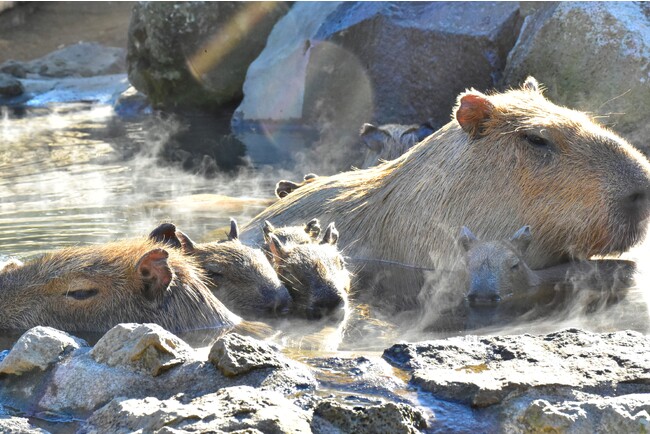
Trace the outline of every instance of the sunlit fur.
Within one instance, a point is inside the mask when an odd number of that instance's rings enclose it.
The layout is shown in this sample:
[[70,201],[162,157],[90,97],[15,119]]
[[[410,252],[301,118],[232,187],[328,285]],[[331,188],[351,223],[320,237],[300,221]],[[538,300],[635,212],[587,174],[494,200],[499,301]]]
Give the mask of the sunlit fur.
[[[650,183],[650,164],[638,151],[618,136],[598,125],[583,113],[554,105],[534,88],[527,87],[485,96],[471,90],[461,96],[472,93],[488,99],[494,108],[477,136],[472,137],[460,127],[455,119],[397,159],[369,169],[345,172],[329,177],[320,177],[267,208],[248,225],[241,238],[249,240],[259,239],[259,224],[266,219],[277,225],[292,225],[314,216],[335,222],[346,229],[339,240],[347,256],[390,260],[427,267],[462,270],[462,254],[456,243],[456,235],[463,224],[472,227],[480,238],[499,239],[508,237],[513,229],[527,224],[535,228],[536,236],[526,254],[527,263],[534,268],[549,266],[571,257],[585,258],[594,255],[624,251],[640,240],[645,230],[647,213],[631,223],[617,206],[616,197],[639,188],[647,190]],[[545,136],[553,143],[554,152],[549,153],[535,149],[524,139],[524,133],[532,131]]]
[[[164,246],[147,240],[127,240],[102,245],[67,248],[49,253],[18,266],[0,272],[0,329],[26,329],[40,324],[70,331],[86,331],[105,332],[116,324],[125,322],[156,323],[169,330],[176,331],[212,327],[230,327],[239,322],[239,318],[227,310],[205,286],[203,273],[193,260],[167,247],[168,257],[157,265],[167,264],[172,273],[170,285],[157,288],[153,296],[145,291],[146,277],[136,265],[147,253]],[[75,290],[93,294],[84,299],[74,299]]]

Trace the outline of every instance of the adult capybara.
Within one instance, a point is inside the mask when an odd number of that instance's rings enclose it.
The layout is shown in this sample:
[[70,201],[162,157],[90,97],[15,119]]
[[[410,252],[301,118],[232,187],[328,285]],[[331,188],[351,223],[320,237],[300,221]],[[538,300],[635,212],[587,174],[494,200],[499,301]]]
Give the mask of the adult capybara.
[[363,164],[360,168],[366,168],[374,166],[383,161],[387,161],[392,160],[402,155],[409,149],[436,131],[428,122],[418,125],[389,124],[378,126],[366,123],[362,127],[360,133],[360,139],[367,149],[366,155]]
[[347,301],[350,284],[350,274],[337,246],[339,234],[333,223],[329,224],[324,233],[322,239],[318,240],[319,227],[318,220],[314,219],[303,226],[276,228],[266,221],[263,230],[265,241],[263,248],[281,279],[288,288],[293,300],[293,313],[308,319],[320,319],[324,317],[337,320],[345,320],[348,305]]
[[466,296],[470,306],[495,306],[505,301],[513,300],[531,307],[544,298],[562,298],[567,292],[588,291],[595,297],[602,300],[620,298],[631,285],[636,267],[633,261],[608,259],[598,260],[572,261],[538,270],[531,269],[523,257],[532,239],[532,233],[529,226],[524,226],[515,232],[510,239],[487,241],[480,240],[466,227],[461,228],[459,241],[466,252],[466,258],[469,280]]
[[545,98],[535,80],[530,77],[521,88],[487,95],[474,90],[467,91],[459,96],[452,121],[396,159],[376,167],[317,178],[271,206],[252,220],[241,235],[244,240],[259,240],[259,224],[266,219],[277,225],[291,225],[315,215],[346,228],[339,241],[348,256],[387,260],[439,270],[463,270],[462,253],[456,244],[456,235],[462,225],[469,225],[484,239],[501,239],[509,236],[513,228],[528,224],[535,228],[536,235],[526,252],[525,259],[532,268],[541,268],[574,258],[625,251],[641,239],[646,230],[649,212],[650,164],[638,151],[617,135],[599,125],[587,114],[555,105]]
[[49,326],[68,331],[104,332],[119,323],[133,322],[142,323],[156,323],[171,331],[182,331],[213,327],[231,327],[241,321],[215,298],[205,285],[203,273],[194,261],[181,253],[148,240],[127,240],[100,245],[68,248],[52,252],[26,262],[6,267],[0,272],[0,329],[26,329],[39,325]]
[[208,278],[206,283],[215,296],[230,309],[245,317],[257,317],[261,315],[283,315],[289,312],[291,300],[288,290],[281,282],[272,266],[262,251],[245,245],[238,240],[239,230],[236,221],[231,219],[231,226],[227,240],[219,242],[196,243],[171,223],[163,223],[150,233],[151,239],[179,249],[196,259]]

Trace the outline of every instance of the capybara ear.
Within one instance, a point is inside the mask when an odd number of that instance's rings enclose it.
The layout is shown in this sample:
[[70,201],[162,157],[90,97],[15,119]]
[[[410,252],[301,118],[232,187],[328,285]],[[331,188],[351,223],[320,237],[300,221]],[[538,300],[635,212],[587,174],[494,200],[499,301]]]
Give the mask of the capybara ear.
[[315,179],[319,176],[313,173],[307,173],[309,174],[305,174],[303,178],[305,182],[306,181],[312,181]]
[[390,137],[388,133],[380,128],[368,123],[364,123],[361,129],[360,134],[361,139],[366,146],[370,149],[375,152],[381,152],[384,146],[384,142],[386,137]]
[[172,223],[162,223],[152,231],[149,235],[149,239],[166,245],[175,248],[182,248],[181,242],[178,238],[176,233],[177,227]]
[[189,254],[193,254],[195,250],[195,243],[190,239],[191,238],[181,231],[177,230],[176,234],[181,244],[183,252]]
[[270,251],[272,255],[273,261],[286,257],[286,249],[278,237],[271,232],[268,236],[268,243]]
[[324,234],[322,239],[321,244],[327,244],[334,245],[337,243],[339,236],[338,230],[335,227],[335,223],[331,222],[327,227]]
[[530,226],[526,225],[519,229],[513,236],[510,241],[522,254],[526,251],[530,244],[532,240],[532,234],[530,228]]
[[304,229],[307,234],[313,239],[317,239],[320,234],[321,230],[321,228],[318,218],[317,220],[316,218],[311,220],[305,225]]
[[267,220],[265,220],[263,224],[263,233],[265,238],[265,240],[267,236],[271,234],[275,231],[275,227]]
[[469,251],[475,243],[479,241],[477,237],[472,233],[470,229],[465,226],[463,226],[460,231],[459,237],[458,241],[464,249],[465,251]]
[[286,180],[280,180],[276,185],[275,189],[275,193],[278,198],[282,198],[285,197],[292,192],[301,186],[301,184]]
[[425,122],[413,131],[416,137],[418,142],[420,142],[430,135],[434,133],[435,131],[434,129],[429,122]]
[[541,93],[542,91],[541,87],[538,82],[534,77],[530,76],[526,78],[526,79],[522,85],[522,90],[524,90]]
[[157,248],[146,253],[136,264],[136,271],[141,278],[143,284],[142,289],[143,295],[148,299],[153,301],[161,298],[162,294],[166,291],[173,278],[173,273],[167,262],[168,254],[164,249]]
[[228,240],[232,241],[240,239],[239,238],[239,229],[236,220],[232,218],[230,218],[230,231],[228,235]]
[[471,91],[461,95],[456,113],[456,118],[462,129],[472,137],[476,137],[482,133],[483,125],[490,117],[493,111],[494,107],[487,97],[479,92]]

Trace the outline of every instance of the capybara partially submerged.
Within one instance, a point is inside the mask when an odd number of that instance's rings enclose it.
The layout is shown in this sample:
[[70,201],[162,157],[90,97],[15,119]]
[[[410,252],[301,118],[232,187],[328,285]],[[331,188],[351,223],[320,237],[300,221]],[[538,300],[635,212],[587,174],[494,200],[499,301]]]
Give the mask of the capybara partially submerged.
[[283,315],[289,312],[291,300],[288,290],[281,282],[273,268],[262,251],[242,244],[239,240],[239,230],[235,220],[231,220],[231,227],[227,241],[203,243],[194,243],[187,235],[180,231],[171,223],[162,223],[150,235],[151,239],[180,249],[185,253],[195,258],[199,265],[203,268],[208,279],[207,284],[214,295],[230,309],[246,317],[256,317],[260,315]]
[[493,241],[481,241],[466,227],[461,228],[459,240],[465,251],[469,277],[469,285],[466,297],[471,306],[495,306],[503,301],[517,299],[531,308],[538,299],[555,292],[582,290],[596,291],[600,296],[618,295],[623,294],[622,290],[631,284],[636,265],[632,262],[621,260],[596,260],[569,262],[538,270],[532,270],[525,261],[524,254],[532,240],[532,235],[529,225],[518,229],[510,239]]
[[416,144],[423,140],[435,131],[429,123],[425,123],[418,125],[387,124],[381,126],[377,126],[367,123],[362,126],[360,133],[360,138],[362,142],[368,149],[364,162],[361,168],[366,168],[374,166],[383,161],[387,161],[392,160],[400,156]]
[[342,256],[337,247],[339,235],[333,223],[327,227],[320,242],[313,237],[310,229],[318,225],[318,220],[313,220],[303,227],[283,228],[273,228],[270,224],[266,223],[263,232],[266,241],[264,247],[280,278],[288,288],[293,300],[293,311],[298,315],[313,319],[319,319],[325,316],[343,320],[347,306],[347,296],[350,284],[350,276]]
[[68,331],[104,332],[119,323],[133,322],[142,323],[156,323],[171,331],[182,331],[214,327],[231,327],[241,321],[215,298],[205,285],[203,273],[194,261],[181,253],[149,240],[128,240],[103,245],[68,248],[48,253],[22,264],[16,264],[0,272],[0,329],[26,329],[39,325],[49,326]]
[[510,236],[512,229],[529,224],[537,233],[525,253],[525,260],[532,268],[543,268],[574,258],[579,259],[625,251],[640,240],[646,231],[649,212],[650,164],[638,151],[617,135],[599,125],[586,114],[555,105],[544,97],[535,80],[531,78],[520,88],[488,95],[472,90],[460,94],[452,121],[396,159],[376,167],[317,178],[271,206],[252,220],[241,235],[245,241],[259,239],[258,228],[262,221],[269,220],[275,225],[291,225],[316,215],[347,228],[338,241],[348,256],[393,261],[464,275],[462,253],[456,243],[456,235],[463,224],[472,227],[483,239],[503,239]]
[[287,180],[280,180],[276,185],[275,190],[275,194],[278,198],[282,198],[286,196],[297,189],[309,183],[319,177],[313,173],[308,174],[304,175],[303,181],[298,183]]

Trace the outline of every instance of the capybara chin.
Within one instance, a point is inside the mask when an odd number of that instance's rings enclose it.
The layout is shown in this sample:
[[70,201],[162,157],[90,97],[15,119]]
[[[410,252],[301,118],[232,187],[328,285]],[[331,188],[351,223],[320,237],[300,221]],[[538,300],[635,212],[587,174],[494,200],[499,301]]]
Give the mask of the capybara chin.
[[240,322],[239,318],[226,309],[205,286],[202,272],[192,259],[148,240],[127,240],[103,245],[68,248],[52,252],[37,258],[0,271],[0,329],[26,329],[39,325],[49,326],[69,331],[105,332],[117,324],[127,322],[156,323],[171,331],[181,331],[217,327],[231,327]]
[[588,114],[555,105],[545,98],[535,80],[530,77],[521,88],[487,95],[471,89],[459,95],[452,121],[396,159],[376,167],[318,178],[272,205],[252,220],[243,233],[244,239],[259,239],[256,229],[264,219],[278,225],[292,225],[314,215],[335,222],[346,229],[339,241],[348,256],[380,259],[440,269],[462,270],[462,254],[456,243],[456,235],[463,224],[471,227],[481,239],[501,239],[509,237],[513,228],[531,225],[537,233],[526,253],[526,261],[533,268],[542,268],[573,258],[584,258],[624,251],[639,241],[645,233],[649,214],[650,164],[640,153],[623,139],[598,124]]

